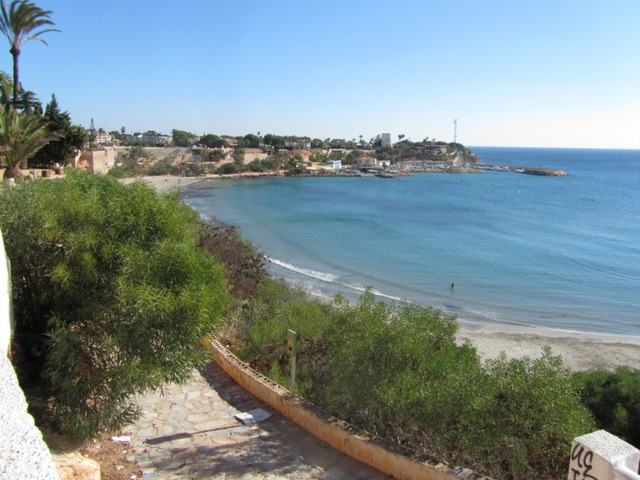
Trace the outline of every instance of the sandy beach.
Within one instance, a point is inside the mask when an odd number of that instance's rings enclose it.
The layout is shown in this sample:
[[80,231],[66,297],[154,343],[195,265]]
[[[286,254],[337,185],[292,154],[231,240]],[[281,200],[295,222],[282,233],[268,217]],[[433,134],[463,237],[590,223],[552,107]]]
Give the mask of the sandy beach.
[[543,347],[550,346],[553,354],[563,357],[565,366],[573,370],[587,370],[600,368],[613,369],[619,366],[627,366],[640,369],[640,337],[624,336],[521,327],[490,325],[471,327],[462,325],[458,334],[458,342],[470,341],[483,359],[495,359],[504,351],[509,358],[537,358],[541,356]]
[[153,188],[160,192],[176,191],[182,188],[202,181],[209,178],[216,178],[217,176],[188,177],[172,176],[148,176],[122,179],[121,182],[125,184],[129,184],[139,180],[144,182]]
[[250,178],[274,176],[268,173],[244,172],[245,173],[231,174],[222,176],[215,174],[204,175],[197,177],[184,177],[168,175],[158,176],[146,176],[131,178],[126,178],[121,180],[122,183],[127,184],[139,180],[143,181],[158,191],[163,192],[174,191],[192,184],[207,181],[212,181],[217,179],[222,180],[227,180],[237,178]]
[[[640,337],[599,334],[546,329],[496,325],[470,325],[462,323],[458,335],[459,344],[468,341],[474,345],[483,359],[495,359],[504,351],[509,358],[540,357],[544,346],[550,346],[554,354],[562,356],[565,366],[573,370],[586,370],[600,368],[614,369],[619,366],[627,366],[640,369]],[[142,180],[160,192],[172,191],[198,182],[220,178],[216,175],[199,177],[151,176],[123,180],[124,184],[137,180]]]

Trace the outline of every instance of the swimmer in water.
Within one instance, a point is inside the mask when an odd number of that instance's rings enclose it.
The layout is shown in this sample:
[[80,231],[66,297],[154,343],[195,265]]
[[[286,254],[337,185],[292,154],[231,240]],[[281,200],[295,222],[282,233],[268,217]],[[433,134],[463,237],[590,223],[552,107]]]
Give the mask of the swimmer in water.
[[451,289],[454,290],[455,288],[455,284],[453,281],[451,284]]

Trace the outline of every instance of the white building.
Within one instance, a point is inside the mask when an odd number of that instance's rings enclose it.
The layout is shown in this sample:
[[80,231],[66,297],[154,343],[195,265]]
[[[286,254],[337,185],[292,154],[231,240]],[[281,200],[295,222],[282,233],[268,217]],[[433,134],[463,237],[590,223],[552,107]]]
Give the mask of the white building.
[[383,147],[390,146],[391,144],[391,134],[389,133],[382,133],[381,136],[381,146]]
[[113,140],[110,134],[106,132],[102,131],[97,131],[95,134],[95,143],[100,146],[112,146],[113,144]]

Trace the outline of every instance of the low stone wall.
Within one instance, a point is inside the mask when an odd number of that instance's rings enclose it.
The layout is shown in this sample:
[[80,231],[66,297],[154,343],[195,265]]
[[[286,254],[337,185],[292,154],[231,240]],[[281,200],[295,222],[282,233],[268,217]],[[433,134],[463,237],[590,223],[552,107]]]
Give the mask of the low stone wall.
[[217,340],[206,341],[205,345],[214,355],[214,361],[242,387],[318,438],[351,457],[397,479],[406,480],[454,480],[483,478],[466,469],[451,469],[444,465],[432,465],[418,462],[399,454],[390,451],[377,444],[371,439],[350,433],[348,425],[322,417],[314,411],[313,407],[291,393],[283,387],[254,371],[222,346]]

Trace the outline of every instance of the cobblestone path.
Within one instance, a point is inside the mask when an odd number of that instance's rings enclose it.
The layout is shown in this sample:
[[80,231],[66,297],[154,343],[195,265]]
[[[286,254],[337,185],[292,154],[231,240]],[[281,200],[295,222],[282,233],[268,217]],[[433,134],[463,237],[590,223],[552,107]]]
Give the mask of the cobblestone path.
[[[265,480],[288,479],[365,479],[378,480],[391,478],[331,448],[242,389],[215,364],[211,363],[200,373],[194,372],[192,379],[185,385],[168,385],[161,391],[138,398],[138,403],[142,410],[141,418],[129,429],[133,452],[146,478],[157,480],[252,479]],[[259,407],[273,414],[267,419],[251,426],[246,426],[234,418],[236,414],[249,411]]]

